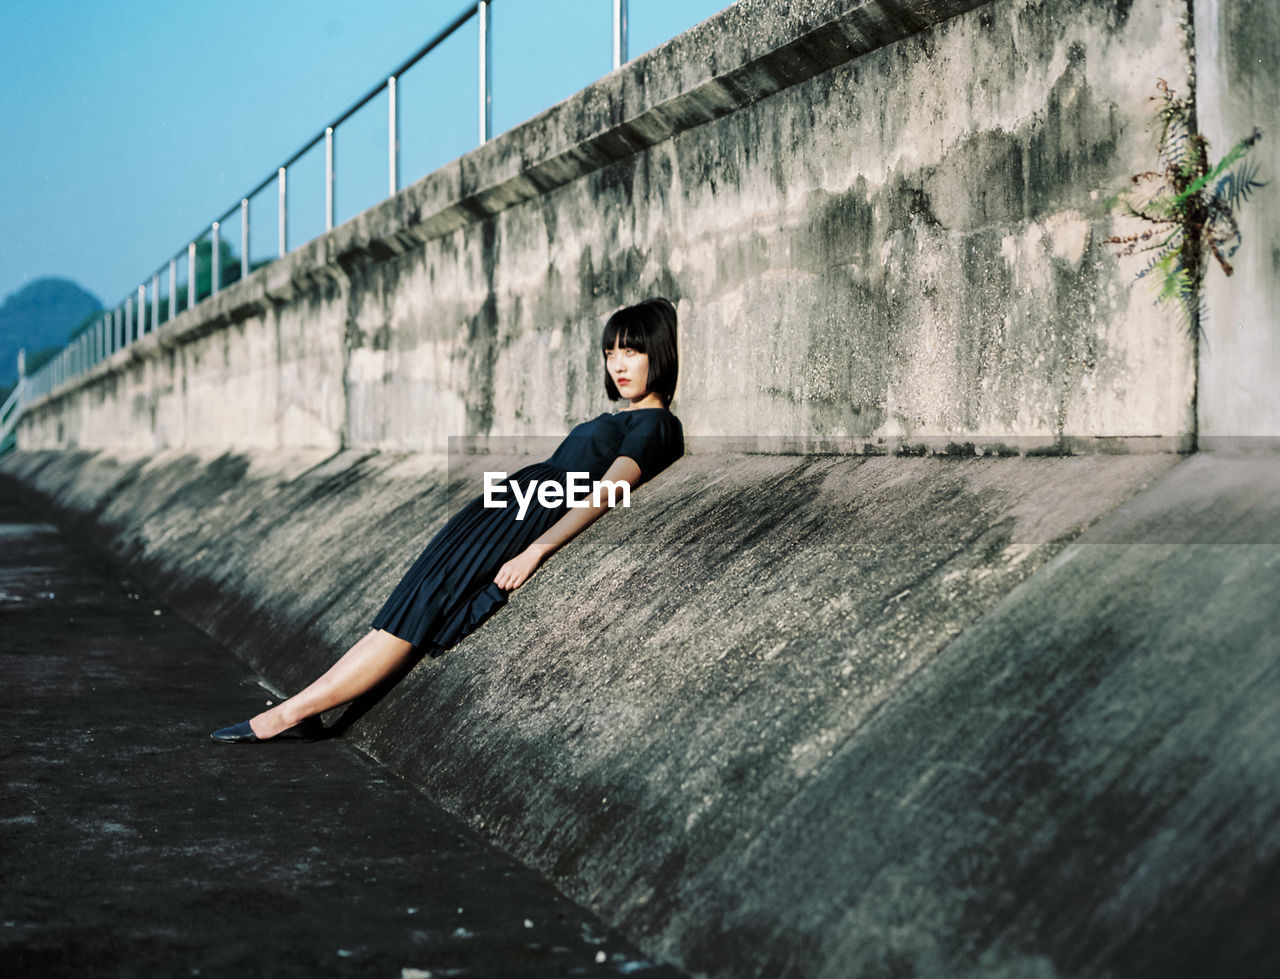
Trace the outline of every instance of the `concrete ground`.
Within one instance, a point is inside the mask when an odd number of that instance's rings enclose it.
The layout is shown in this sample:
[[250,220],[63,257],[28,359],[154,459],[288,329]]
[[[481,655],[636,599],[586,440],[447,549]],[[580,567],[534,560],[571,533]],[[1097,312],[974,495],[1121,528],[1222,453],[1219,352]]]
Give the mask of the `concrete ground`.
[[207,732],[251,714],[271,696],[232,655],[148,596],[141,586],[104,567],[11,500],[0,498],[0,670],[9,697],[0,719],[0,976],[361,975],[403,977],[475,976],[682,975],[645,958],[595,918],[507,856],[485,845],[453,818],[342,742],[231,747],[211,743]]

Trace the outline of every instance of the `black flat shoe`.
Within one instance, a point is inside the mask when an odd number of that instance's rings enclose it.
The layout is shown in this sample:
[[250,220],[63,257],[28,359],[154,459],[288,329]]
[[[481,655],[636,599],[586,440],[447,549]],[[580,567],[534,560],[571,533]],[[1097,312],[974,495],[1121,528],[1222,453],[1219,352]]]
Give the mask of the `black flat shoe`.
[[323,724],[318,717],[308,717],[298,724],[283,731],[273,737],[261,738],[254,733],[248,721],[218,730],[212,733],[211,738],[215,742],[231,744],[266,743],[270,742],[299,740],[306,741],[314,741],[322,739],[325,735]]

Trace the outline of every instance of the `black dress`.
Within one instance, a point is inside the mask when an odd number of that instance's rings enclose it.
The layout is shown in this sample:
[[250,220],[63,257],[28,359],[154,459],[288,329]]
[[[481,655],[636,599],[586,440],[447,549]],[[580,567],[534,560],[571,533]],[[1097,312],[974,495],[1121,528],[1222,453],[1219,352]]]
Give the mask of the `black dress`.
[[530,483],[556,482],[564,489],[568,472],[588,473],[587,483],[600,479],[619,455],[634,459],[641,471],[640,482],[649,479],[683,454],[682,425],[665,407],[606,413],[576,426],[547,461],[524,467],[507,477],[505,508],[485,508],[482,495],[469,502],[435,535],[389,597],[372,622],[372,628],[384,630],[435,655],[460,641],[507,601],[507,593],[492,581],[503,563],[522,552],[568,510],[566,503],[544,508],[535,494],[521,519],[511,483],[518,483],[526,494]]

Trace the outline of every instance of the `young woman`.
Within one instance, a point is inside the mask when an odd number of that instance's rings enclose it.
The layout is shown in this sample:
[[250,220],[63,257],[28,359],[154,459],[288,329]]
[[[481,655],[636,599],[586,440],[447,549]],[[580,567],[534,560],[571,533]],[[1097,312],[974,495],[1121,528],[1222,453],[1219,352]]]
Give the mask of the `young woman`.
[[[323,737],[319,714],[364,694],[408,666],[418,651],[438,655],[475,629],[530,577],[543,560],[603,514],[610,504],[603,494],[587,498],[588,506],[568,506],[565,489],[574,473],[577,487],[599,481],[635,487],[683,455],[682,426],[668,409],[677,381],[676,312],[670,300],[655,298],[613,313],[602,334],[606,392],[611,400],[627,400],[627,406],[576,426],[548,461],[520,468],[505,484],[505,507],[486,507],[481,495],[446,522],[402,579],[372,622],[371,629],[319,678],[292,697],[242,723],[212,733],[213,741],[236,744]],[[539,487],[550,481],[561,488],[540,493]]]

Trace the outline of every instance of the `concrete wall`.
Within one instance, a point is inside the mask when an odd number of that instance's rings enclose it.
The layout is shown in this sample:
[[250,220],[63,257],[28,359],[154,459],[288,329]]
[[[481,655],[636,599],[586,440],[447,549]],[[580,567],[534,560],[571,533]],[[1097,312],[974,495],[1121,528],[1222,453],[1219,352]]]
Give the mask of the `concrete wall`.
[[595,342],[602,320],[617,306],[659,292],[679,301],[683,374],[675,406],[691,434],[783,437],[809,446],[823,439],[978,442],[1152,439],[1153,448],[1185,448],[1194,432],[1194,346],[1132,280],[1141,259],[1118,259],[1100,239],[1126,227],[1105,211],[1104,200],[1150,162],[1149,98],[1159,77],[1186,88],[1190,65],[1180,0],[1046,4],[1024,0],[823,0],[793,6],[745,0],[202,305],[31,411],[19,435],[22,447],[206,448],[255,446],[442,450],[449,435],[553,434],[604,408]]
[[1276,98],[1280,68],[1280,6],[1270,0],[1202,1],[1195,3],[1197,98],[1200,128],[1209,139],[1214,162],[1255,128],[1263,130],[1263,140],[1253,149],[1249,159],[1260,166],[1259,179],[1269,182],[1238,213],[1243,240],[1239,252],[1230,259],[1236,271],[1229,279],[1215,263],[1210,264],[1205,293],[1207,312],[1199,355],[1199,432],[1212,444],[1216,441],[1263,440],[1273,443],[1280,438],[1280,399],[1276,395],[1280,366],[1280,162],[1280,99]]

